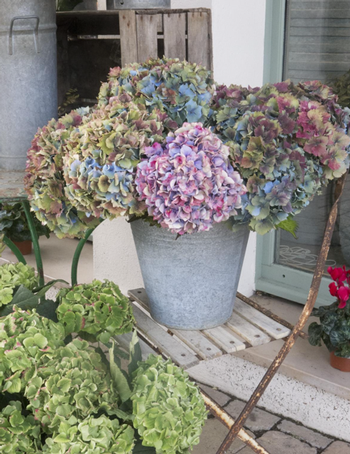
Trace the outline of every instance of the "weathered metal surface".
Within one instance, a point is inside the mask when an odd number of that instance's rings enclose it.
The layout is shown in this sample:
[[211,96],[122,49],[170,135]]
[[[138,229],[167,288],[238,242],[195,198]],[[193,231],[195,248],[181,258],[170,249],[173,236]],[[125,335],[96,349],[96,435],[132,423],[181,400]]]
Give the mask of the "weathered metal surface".
[[57,115],[57,69],[56,46],[56,23],[55,0],[2,0],[0,4],[0,85],[1,89],[0,100],[0,168],[8,170],[21,170],[25,168],[26,154],[32,139],[38,128],[43,126],[53,117]]
[[323,276],[323,272],[329,249],[338,211],[338,202],[345,184],[346,174],[337,181],[335,193],[335,201],[330,212],[329,218],[327,223],[321,248],[318,258],[310,289],[306,303],[298,321],[289,337],[282,347],[275,359],[271,364],[263,378],[254,392],[220,447],[216,454],[225,454],[228,450],[236,436],[238,435],[246,420],[264,392],[294,344],[310,315],[315,304],[321,281]]
[[247,227],[243,226],[237,231],[233,232],[223,223],[217,224],[207,232],[195,233],[191,235],[183,235],[177,239],[175,234],[165,229],[153,228],[143,221],[134,221],[131,225],[142,273],[150,303],[150,309],[152,317],[161,324],[174,329],[197,330],[213,328],[224,323],[231,317],[245,250],[249,234]]
[[[201,389],[201,393],[205,403],[210,412],[223,424],[230,429],[231,429],[235,422],[235,420],[218,404],[210,398],[210,396]],[[244,429],[240,429],[237,436],[241,440],[248,446],[256,453],[261,454],[269,454],[266,450],[255,441]]]

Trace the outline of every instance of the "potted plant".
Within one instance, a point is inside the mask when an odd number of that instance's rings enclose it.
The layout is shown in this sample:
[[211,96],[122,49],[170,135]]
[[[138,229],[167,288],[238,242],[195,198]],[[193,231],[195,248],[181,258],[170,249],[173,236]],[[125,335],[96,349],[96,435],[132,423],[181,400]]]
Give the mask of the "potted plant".
[[[159,321],[173,328],[205,329],[225,322],[231,315],[249,230],[264,234],[274,228],[296,229],[293,217],[301,211],[321,188],[346,172],[350,139],[346,134],[346,117],[330,89],[318,82],[294,84],[289,81],[252,89],[233,85],[229,87],[214,84],[209,71],[199,65],[164,58],[112,69],[107,82],[102,84],[96,108],[82,114],[76,111],[38,132],[28,153],[26,185],[30,201],[37,215],[63,236],[80,227],[83,232],[87,224],[124,215],[133,221],[132,226],[152,315]],[[59,201],[52,192],[52,187],[60,189]],[[149,223],[162,228],[148,228]],[[79,222],[73,222],[72,213]],[[50,156],[55,156],[54,166]]]
[[[31,253],[32,247],[31,235],[26,217],[21,203],[0,203],[0,235],[6,235],[19,249],[23,255],[27,255]],[[45,235],[48,239],[50,235],[50,229],[41,223],[35,216],[34,219],[34,223],[38,236]]]
[[332,367],[345,371],[350,372],[350,305],[348,304],[350,293],[350,270],[346,270],[345,266],[336,268],[329,267],[328,271],[333,281],[329,286],[330,294],[336,298],[335,302],[328,306],[322,306],[313,310],[312,315],[320,318],[320,323],[314,322],[309,325],[309,341],[311,345],[320,346],[323,342],[330,352],[330,363]]
[[[119,349],[116,335],[131,331],[134,319],[129,301],[114,283],[94,281],[90,284],[84,284],[60,291],[56,301],[45,300],[39,303],[34,293],[17,289],[11,303],[0,308],[0,426],[0,445],[8,452],[72,454],[83,452],[105,453],[110,452],[123,454],[134,453],[184,454],[197,443],[207,414],[199,389],[189,379],[187,374],[171,362],[152,355],[145,361],[141,361],[141,352],[135,331],[128,353]],[[81,338],[87,336],[95,343],[91,344]],[[104,344],[104,348],[97,347],[96,340]],[[126,368],[121,369],[121,358]]]

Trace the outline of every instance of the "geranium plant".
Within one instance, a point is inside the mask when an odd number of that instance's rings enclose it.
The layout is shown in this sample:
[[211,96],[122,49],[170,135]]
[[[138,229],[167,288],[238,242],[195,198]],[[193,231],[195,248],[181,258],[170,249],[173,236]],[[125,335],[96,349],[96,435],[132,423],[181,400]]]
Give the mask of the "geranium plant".
[[350,305],[349,301],[350,293],[350,270],[346,270],[345,266],[336,268],[329,267],[328,271],[333,281],[329,286],[329,290],[331,295],[336,298],[335,302],[328,306],[322,306],[318,309],[314,309],[312,313],[313,316],[319,317],[321,323],[313,322],[309,327],[309,342],[313,345],[321,345],[322,340],[330,352],[334,352],[335,356],[346,357],[350,357]]

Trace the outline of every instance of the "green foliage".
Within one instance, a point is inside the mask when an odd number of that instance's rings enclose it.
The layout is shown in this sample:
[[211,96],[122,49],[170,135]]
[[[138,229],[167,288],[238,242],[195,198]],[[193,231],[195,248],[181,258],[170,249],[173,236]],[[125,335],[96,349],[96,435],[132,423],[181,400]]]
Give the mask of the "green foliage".
[[13,295],[16,288],[22,285],[26,287],[31,290],[38,285],[39,280],[35,275],[35,271],[33,267],[24,264],[19,262],[15,264],[5,264],[0,266],[0,307],[6,305],[12,301]]
[[133,386],[133,392],[131,399],[133,403],[134,427],[137,428],[145,446],[155,447],[157,453],[177,454],[188,453],[193,446],[199,442],[199,437],[206,418],[206,411],[204,402],[196,385],[190,381],[187,374],[169,360],[165,361],[160,357],[151,355],[146,361],[140,364],[134,375]]
[[[13,241],[22,241],[31,240],[31,235],[25,213],[21,202],[13,203],[0,204],[0,233],[4,234]],[[45,235],[48,239],[50,235],[50,231],[47,226],[43,225],[36,217],[33,217],[34,223],[38,236],[42,236]]]
[[338,308],[339,303],[336,302],[328,306],[322,306],[318,309],[314,309],[312,313],[313,316],[319,317],[321,323],[314,322],[310,324],[308,332],[310,344],[314,346],[321,346],[322,340],[330,352],[334,352],[337,356],[344,357],[350,357],[350,306],[348,305],[344,308]]
[[57,311],[58,320],[65,326],[66,334],[77,333],[83,337],[87,334],[94,336],[91,340],[97,340],[107,344],[111,336],[122,334],[131,331],[134,323],[134,319],[131,306],[127,297],[122,294],[118,286],[110,281],[101,282],[95,279],[91,284],[84,284],[76,286],[70,289],[62,289],[58,295],[59,305]]
[[14,312],[4,317],[0,318],[0,392],[17,393],[23,390],[33,375],[37,365],[43,355],[47,357],[52,356],[58,347],[64,345],[63,340],[65,336],[63,326],[43,317],[40,317],[34,310],[30,311],[23,311],[15,307]]
[[0,451],[4,454],[16,454],[20,453],[29,454],[38,454],[41,446],[40,437],[40,427],[32,415],[27,416],[23,416],[21,403],[17,401],[11,401],[9,405],[8,405],[0,411]]
[[112,414],[118,406],[119,397],[114,388],[113,383],[106,367],[101,360],[101,356],[90,347],[86,341],[75,339],[66,346],[57,349],[55,356],[41,361],[44,367],[40,367],[35,375],[28,383],[24,395],[29,401],[28,410],[35,412],[36,417],[51,434],[59,429],[61,422],[67,421],[72,425],[86,417],[101,411]]
[[298,227],[298,223],[291,217],[293,216],[289,216],[287,219],[281,222],[276,226],[292,234],[294,238],[297,238],[296,234]]
[[83,2],[83,0],[56,0],[56,10],[60,12],[61,11],[70,11],[74,9],[77,5]]
[[47,439],[43,452],[53,454],[105,454],[103,453],[127,454],[132,453],[132,449],[134,445],[134,430],[130,426],[125,424],[121,425],[117,419],[112,420],[103,415],[99,418],[89,417],[85,419],[77,425],[72,425],[66,422],[61,422],[57,436]]
[[343,107],[350,107],[350,70],[345,73],[328,84],[332,87],[334,93],[338,95],[338,103]]

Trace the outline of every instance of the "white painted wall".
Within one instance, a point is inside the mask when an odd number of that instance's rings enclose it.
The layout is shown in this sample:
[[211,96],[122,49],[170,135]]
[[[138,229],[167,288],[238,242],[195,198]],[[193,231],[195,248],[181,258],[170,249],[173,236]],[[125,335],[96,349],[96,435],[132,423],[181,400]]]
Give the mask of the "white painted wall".
[[[212,11],[214,76],[218,83],[249,85],[254,86],[262,85],[263,79],[264,39],[265,27],[265,0],[172,0],[172,8],[184,8],[211,7]],[[131,234],[130,227],[124,219],[118,219],[111,222],[106,220],[94,233],[94,277],[101,279],[107,278],[117,283],[124,292],[132,288],[142,287],[143,283]],[[255,274],[256,234],[251,233],[239,285],[239,291],[247,295],[251,295],[254,289]]]

